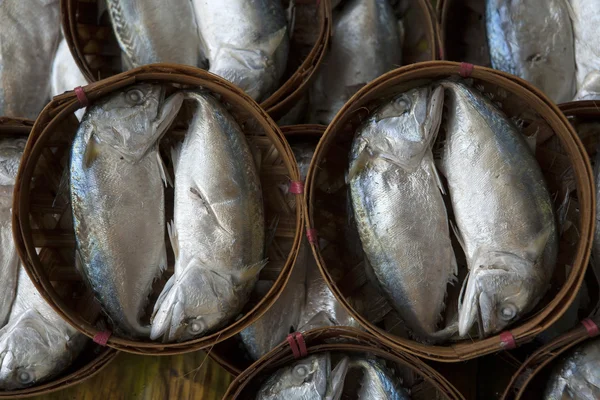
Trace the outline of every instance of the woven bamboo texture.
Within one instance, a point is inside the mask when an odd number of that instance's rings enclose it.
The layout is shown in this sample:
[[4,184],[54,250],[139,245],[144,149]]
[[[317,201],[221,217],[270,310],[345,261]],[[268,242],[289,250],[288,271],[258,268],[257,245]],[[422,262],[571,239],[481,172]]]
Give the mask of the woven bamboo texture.
[[[78,123],[73,113],[80,107],[77,98],[72,91],[55,98],[41,113],[33,128],[17,177],[13,210],[13,224],[17,247],[23,262],[39,291],[58,313],[85,334],[92,338],[102,331],[97,324],[104,319],[96,300],[75,269],[74,260],[75,244],[70,204],[67,195],[59,190],[61,176],[68,163],[68,156]],[[260,176],[264,200],[266,237],[273,237],[265,255],[270,261],[261,273],[260,279],[271,279],[276,283],[263,299],[251,308],[245,308],[241,317],[219,331],[191,341],[167,344],[145,341],[136,341],[112,335],[108,341],[108,346],[130,352],[146,354],[170,354],[187,352],[209,347],[236,334],[265,312],[278,296],[286,282],[297,253],[302,232],[302,207],[289,207],[302,197],[285,193],[281,189],[291,181],[299,179],[294,157],[281,132],[269,116],[246,94],[223,79],[196,68],[166,64],[157,64],[138,68],[89,85],[83,89],[91,103],[101,97],[135,83],[150,82],[166,84],[173,88],[203,88],[219,98],[241,126],[249,141],[259,149],[261,154]],[[187,119],[178,117],[166,137],[180,138],[186,129]],[[62,295],[57,292],[54,285],[69,285],[69,295]],[[162,283],[172,274],[172,259]],[[162,285],[155,285],[154,297],[159,293]],[[44,249],[39,257],[36,248]]]
[[[329,126],[318,146],[307,178],[305,198],[307,206],[307,229],[315,229],[320,240],[329,244],[322,249],[317,243],[313,244],[313,250],[323,274],[337,298],[365,328],[394,349],[438,361],[452,362],[470,359],[503,350],[506,342],[497,335],[482,339],[465,340],[444,345],[427,345],[388,332],[379,325],[373,325],[352,306],[352,299],[361,297],[370,286],[361,263],[363,256],[350,247],[345,237],[351,234],[346,226],[346,200],[347,187],[344,181],[344,175],[347,168],[349,148],[356,128],[381,101],[406,90],[443,78],[456,77],[467,70],[474,86],[500,103],[504,112],[510,117],[515,117],[523,123],[523,133],[529,135],[536,134],[536,155],[553,198],[562,200],[568,197],[579,205],[579,214],[570,228],[563,231],[560,239],[559,253],[551,287],[532,313],[511,326],[510,332],[518,345],[529,341],[559,318],[574,299],[583,279],[590,253],[595,221],[594,217],[595,199],[591,167],[583,146],[567,119],[549,99],[527,82],[507,74],[482,67],[472,67],[450,62],[430,62],[401,68],[384,75],[359,91],[342,109]],[[561,201],[555,200],[555,209],[559,207]]]
[[[103,349],[98,346],[88,345],[84,350],[74,364],[56,378],[42,384],[30,388],[12,391],[0,391],[0,398],[21,398],[41,395],[46,396],[50,393],[79,383],[93,376],[112,361],[115,357],[117,353],[111,349]],[[29,134],[33,125],[33,121],[23,119],[0,117],[0,138],[27,137]]]
[[[415,400],[444,399],[463,399],[462,395],[442,376],[432,368],[418,358],[406,353],[392,350],[371,335],[355,329],[342,327],[330,327],[308,331],[304,335],[308,355],[329,351],[333,354],[340,353],[359,356],[367,354],[374,355],[386,361],[387,366],[403,377],[403,386],[411,391],[411,398]],[[288,343],[284,342],[256,362],[235,379],[230,386],[222,400],[245,399],[254,398],[258,389],[267,377],[281,366],[294,362],[294,356]]]
[[[294,30],[291,35],[288,64],[279,89],[261,104],[274,119],[280,118],[294,106],[308,88],[311,80],[326,51],[331,35],[331,11],[330,0],[304,0],[295,2],[296,6]],[[109,16],[106,11],[105,0],[61,0],[61,21],[64,35],[76,62],[88,82],[94,82],[122,72],[120,48],[114,35]],[[289,0],[282,0],[285,10],[289,5]]]

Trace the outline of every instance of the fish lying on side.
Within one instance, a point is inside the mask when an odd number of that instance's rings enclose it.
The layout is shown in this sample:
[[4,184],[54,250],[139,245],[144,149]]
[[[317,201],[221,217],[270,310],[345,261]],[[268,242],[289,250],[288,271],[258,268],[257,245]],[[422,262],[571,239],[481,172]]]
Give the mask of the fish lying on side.
[[573,101],[596,100],[600,100],[600,71],[592,71],[585,78],[573,100]]
[[31,281],[24,268],[20,266],[18,274],[18,282],[15,300],[11,310],[8,323],[0,329],[0,390],[13,390],[39,384],[59,374],[72,364],[86,344],[86,337],[61,318],[46,302],[41,296]]
[[0,140],[0,244],[2,249],[0,256],[0,390],[12,390],[27,387],[41,383],[57,375],[70,365],[77,356],[85,343],[85,336],[79,333],[59,316],[46,302],[37,291],[23,267],[19,267],[19,262],[12,236],[11,226],[12,216],[11,212],[12,194],[18,167],[25,145],[25,138]]
[[0,141],[0,250],[0,280],[1,284],[0,297],[0,327],[4,325],[7,321],[15,295],[17,288],[17,279],[19,260],[13,240],[12,229],[12,211],[13,189],[21,157],[25,147],[26,142],[26,138],[17,138],[13,139],[5,139]]
[[348,366],[349,357],[343,357],[332,371],[331,366],[331,354],[327,352],[308,356],[290,365],[282,367],[271,375],[263,384],[256,396],[256,400],[290,400],[294,399],[311,400],[336,400],[340,399]]
[[576,92],[575,77],[576,71],[574,49],[573,28],[569,13],[567,0],[486,0],[486,23],[491,62],[493,67],[520,77],[530,82],[544,92],[549,98],[557,103],[570,101]]
[[246,303],[261,270],[267,262],[264,258],[264,213],[260,180],[250,148],[242,130],[236,121],[218,101],[207,93],[186,92],[186,98],[197,104],[194,116],[181,147],[173,151],[175,178],[174,220],[169,229],[175,260],[174,274],[166,284],[154,307],[151,338],[170,342],[186,340],[209,333],[234,319]]
[[192,0],[200,34],[209,63],[209,71],[226,79],[241,88],[256,101],[262,101],[275,91],[286,68],[289,46],[286,15],[280,0]]
[[582,400],[596,400],[600,398],[600,339],[592,339],[577,347],[567,355],[559,361],[552,371],[548,379],[544,395],[544,400],[561,400],[565,399]]
[[[70,91],[79,86],[84,86],[88,83],[76,63],[64,38],[59,45],[52,65],[51,78],[51,94],[53,97],[68,91]],[[76,114],[79,120],[83,117],[84,111],[83,109],[76,111]]]
[[347,379],[350,380],[354,377],[353,373],[357,372],[361,374],[358,380],[358,389],[354,398],[361,400],[409,400],[410,396],[407,392],[401,385],[400,379],[394,375],[393,371],[390,371],[381,360],[373,357],[368,358],[355,356],[350,358]]
[[124,56],[124,64],[123,69],[129,69],[143,65],[164,62],[203,67],[205,63],[192,6],[189,0],[172,0],[167,2],[156,0],[106,0],[113,30]]
[[98,101],[89,107],[79,127],[73,145],[70,163],[70,183],[74,225],[79,263],[100,304],[120,333],[131,336],[147,336],[151,329],[140,322],[154,280],[166,266],[164,189],[161,177],[165,176],[164,168],[158,152],[158,142],[178,113],[183,100],[182,93],[176,93],[165,99],[165,87],[158,85],[141,84],[127,87]]
[[25,2],[20,0],[2,0],[0,4],[0,68],[0,116],[19,117],[35,119],[48,101],[50,96],[50,84],[49,79],[52,62],[60,37],[60,27],[59,0],[33,0]]
[[459,301],[459,332],[461,336],[467,335],[479,316],[482,336],[498,332],[519,319],[537,304],[548,288],[556,260],[558,245],[553,205],[540,168],[522,135],[500,110],[481,94],[459,82],[443,81],[448,111],[445,144],[442,152],[441,169],[446,178],[457,227],[457,235],[465,253],[469,270]]
[[600,3],[596,1],[582,0],[569,0],[572,13],[572,22],[575,41],[575,56],[577,72],[577,89],[580,91],[591,73],[599,74],[600,66],[600,46],[598,40],[600,36]]
[[309,119],[311,123],[329,124],[340,109],[361,87],[381,75],[400,66],[402,55],[402,42],[397,20],[388,0],[349,0],[341,4],[338,13],[334,15],[334,23],[332,29],[332,45],[317,73],[315,80],[310,92],[310,100]]
[[380,286],[395,309],[415,336],[422,340],[433,341],[439,339],[437,326],[444,308],[447,284],[456,278],[457,266],[450,238],[447,215],[433,158],[431,147],[441,122],[443,102],[443,88],[422,87],[400,94],[374,112],[370,118],[359,128],[352,144],[348,177],[353,211],[365,255]]

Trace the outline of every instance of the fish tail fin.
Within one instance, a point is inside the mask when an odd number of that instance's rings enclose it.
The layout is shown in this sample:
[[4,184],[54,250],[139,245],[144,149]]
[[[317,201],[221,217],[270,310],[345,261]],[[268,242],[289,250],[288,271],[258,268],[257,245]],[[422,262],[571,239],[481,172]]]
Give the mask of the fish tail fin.
[[176,261],[179,257],[179,246],[177,233],[176,228],[174,224],[173,220],[167,223],[167,229],[171,245],[174,253],[175,259]]
[[156,151],[157,156],[157,160],[161,177],[166,188],[168,186],[174,187],[174,184],[172,179],[161,156],[159,151]]

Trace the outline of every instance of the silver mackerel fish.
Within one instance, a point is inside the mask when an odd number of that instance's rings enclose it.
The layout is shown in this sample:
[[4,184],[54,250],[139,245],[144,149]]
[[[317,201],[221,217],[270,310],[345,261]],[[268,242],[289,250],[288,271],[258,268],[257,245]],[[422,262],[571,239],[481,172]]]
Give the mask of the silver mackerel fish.
[[262,269],[266,263],[264,256],[264,213],[260,180],[250,148],[241,128],[224,106],[208,93],[196,92],[185,92],[186,97],[196,104],[195,114],[182,144],[172,152],[175,171],[174,221],[168,229],[175,254],[174,275],[169,279],[157,301],[153,313],[151,338],[170,342],[186,340],[209,333],[233,320],[245,305]]
[[372,357],[357,357],[355,356],[350,358],[349,367],[349,371],[347,376],[348,380],[354,377],[353,372],[359,372],[361,377],[358,381],[358,389],[355,398],[359,400],[410,400],[410,396],[402,386],[399,378],[395,376],[393,371],[387,368],[382,360]]
[[557,103],[570,101],[576,92],[573,27],[569,13],[569,5],[567,0],[486,0],[486,22],[491,61],[493,67],[520,77],[535,85]]
[[332,28],[332,45],[318,72],[310,92],[310,122],[328,125],[339,110],[361,87],[381,75],[400,66],[402,55],[402,41],[397,19],[388,0],[348,0],[341,4],[338,11],[334,16],[334,24]]
[[0,4],[0,68],[0,115],[12,117],[24,117],[34,120],[50,98],[50,84],[49,79],[52,62],[60,37],[60,21],[59,0],[33,0],[29,1],[15,0],[2,0]]
[[[597,76],[600,72],[600,2],[596,1],[582,0],[569,0],[572,10],[573,28],[575,40],[575,55],[577,71],[577,87],[580,92],[588,79],[587,85],[589,85],[589,80],[593,80],[592,76],[596,75],[596,83],[598,80]],[[596,89],[598,92],[598,85]]]
[[165,88],[158,85],[140,84],[125,88],[98,101],[89,108],[80,125],[73,144],[70,163],[70,191],[79,264],[104,310],[121,334],[135,336],[148,336],[151,329],[140,322],[154,280],[166,266],[164,189],[163,184],[164,168],[158,152],[158,140],[166,131],[177,114],[183,100],[182,93],[176,93],[165,100]]
[[437,326],[444,308],[447,284],[455,278],[457,266],[450,238],[447,215],[433,158],[431,148],[441,122],[443,102],[443,91],[441,87],[434,88],[422,87],[400,94],[374,112],[370,118],[359,128],[352,145],[348,178],[354,215],[364,252],[378,282],[392,305],[415,336],[422,340],[435,340],[439,332]]
[[469,274],[463,285],[462,297],[459,301],[459,332],[461,336],[467,335],[477,320],[481,336],[497,333],[529,312],[540,300],[548,288],[556,260],[558,245],[553,203],[545,183],[541,169],[522,135],[506,116],[482,94],[459,82],[443,81],[448,110],[445,145],[442,151],[441,169],[446,178],[457,227],[457,234],[466,256]]
[[286,68],[289,46],[289,35],[287,31],[287,21],[281,0],[192,0],[205,52],[209,62],[209,71],[228,80],[241,88],[256,101],[262,101],[275,91]]
[[202,67],[206,61],[201,49],[201,42],[197,32],[197,26],[190,0],[172,0],[168,1],[152,0],[107,0],[108,9],[114,33],[124,54],[124,70],[148,64],[163,62],[182,64]]
[[600,398],[600,339],[592,339],[577,347],[557,362],[548,379],[543,399],[546,400],[596,400]]

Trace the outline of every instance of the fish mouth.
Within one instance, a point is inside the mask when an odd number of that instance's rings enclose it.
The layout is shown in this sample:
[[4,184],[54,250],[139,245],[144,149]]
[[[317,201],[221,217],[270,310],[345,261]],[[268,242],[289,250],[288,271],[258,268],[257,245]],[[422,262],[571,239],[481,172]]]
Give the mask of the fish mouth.
[[326,393],[325,400],[333,400],[340,399],[342,394],[343,389],[346,375],[348,371],[350,359],[345,355],[338,363],[335,368],[331,372],[331,374],[328,387],[332,389]]
[[157,340],[161,338],[164,343],[168,342],[172,342],[178,339],[184,326],[183,322],[185,318],[184,305],[178,291],[175,287],[171,287],[169,291],[163,299],[159,299],[151,323],[150,340]]

